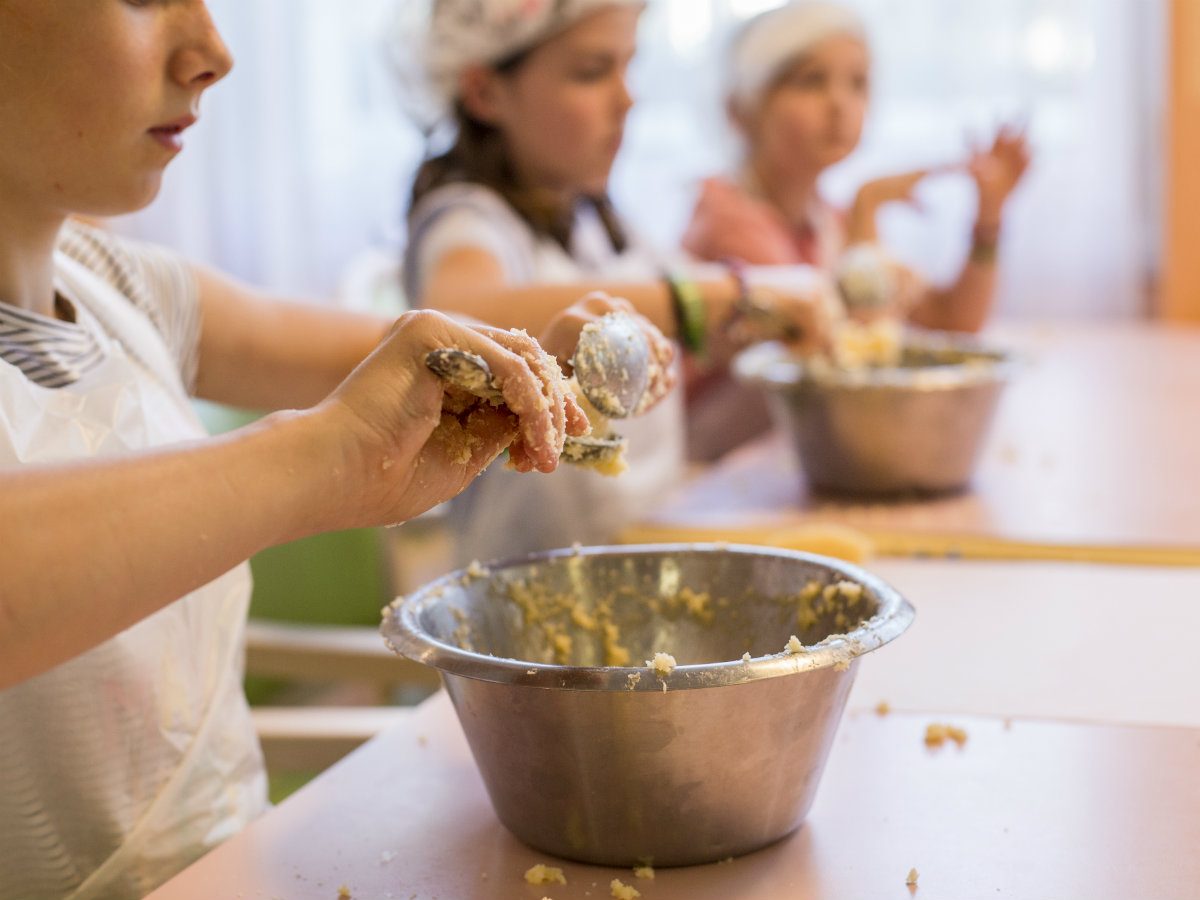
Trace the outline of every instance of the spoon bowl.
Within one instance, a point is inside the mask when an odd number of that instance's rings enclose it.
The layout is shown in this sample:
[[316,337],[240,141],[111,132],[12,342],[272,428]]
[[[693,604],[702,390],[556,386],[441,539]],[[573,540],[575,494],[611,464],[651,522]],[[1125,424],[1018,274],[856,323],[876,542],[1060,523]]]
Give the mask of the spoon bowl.
[[635,321],[624,313],[615,312],[606,314],[583,327],[572,360],[576,379],[584,396],[600,414],[608,418],[625,418],[636,414],[650,383],[651,350],[647,338]]

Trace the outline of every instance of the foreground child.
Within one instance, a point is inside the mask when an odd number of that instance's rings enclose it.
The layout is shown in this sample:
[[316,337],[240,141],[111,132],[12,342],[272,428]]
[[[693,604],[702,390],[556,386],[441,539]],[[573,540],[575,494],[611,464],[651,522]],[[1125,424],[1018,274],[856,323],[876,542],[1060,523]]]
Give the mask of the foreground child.
[[[200,95],[229,71],[231,60],[200,0],[0,0],[0,570],[0,897],[140,897],[262,812],[267,803],[262,759],[241,687],[242,635],[250,588],[246,558],[265,547],[318,532],[401,522],[454,495],[506,446],[517,469],[552,471],[566,435],[582,433],[587,424],[553,359],[526,335],[464,325],[433,311],[414,312],[392,323],[269,299],[160,250],[122,241],[68,218],[126,213],[150,203],[197,112]],[[502,388],[504,405],[476,404],[451,422],[443,411],[444,385],[423,365],[427,351],[446,345],[484,356]],[[189,394],[248,407],[284,410],[221,438],[207,438],[190,408]]]

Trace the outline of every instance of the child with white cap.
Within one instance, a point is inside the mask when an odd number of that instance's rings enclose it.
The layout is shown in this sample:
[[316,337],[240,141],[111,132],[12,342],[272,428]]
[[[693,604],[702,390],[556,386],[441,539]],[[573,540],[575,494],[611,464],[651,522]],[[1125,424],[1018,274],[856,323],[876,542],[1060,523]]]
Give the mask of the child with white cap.
[[[635,49],[642,0],[526,0],[507,2],[434,0],[422,27],[423,51],[418,67],[408,66],[409,87],[433,110],[432,122],[449,126],[450,145],[424,163],[415,178],[404,267],[406,290],[414,303],[468,314],[501,326],[539,329],[551,315],[584,293],[598,289],[627,299],[638,312],[695,352],[734,315],[744,283],[723,269],[712,280],[663,279],[665,260],[640,241],[613,210],[605,192],[631,103],[624,76]],[[495,466],[452,505],[460,561],[508,556],[577,542],[606,543],[679,480],[684,464],[682,408],[676,394],[642,418],[620,421],[619,430],[629,439],[628,470],[616,480],[565,467],[534,486]],[[823,311],[811,295],[779,290],[763,296],[813,344],[824,335]]]
[[[860,17],[848,7],[822,0],[797,0],[751,18],[734,37],[729,53],[725,84],[728,114],[746,146],[743,161],[735,177],[707,179],[682,242],[686,249],[700,259],[736,257],[750,263],[768,265],[810,263],[837,274],[848,261],[845,251],[877,244],[876,213],[883,204],[909,199],[916,184],[933,170],[926,169],[878,179],[862,186],[847,213],[835,209],[819,195],[817,179],[825,169],[850,155],[860,139],[870,96],[871,60],[866,28]],[[978,204],[971,248],[958,278],[946,289],[931,288],[883,254],[892,295],[871,294],[848,301],[893,306],[915,324],[948,330],[977,331],[986,320],[994,294],[996,253],[1003,208],[1030,161],[1027,146],[1021,131],[1003,126],[989,147],[974,150],[962,167],[977,184]]]
[[[859,15],[846,6],[821,0],[797,0],[753,17],[736,33],[729,50],[725,80],[727,113],[744,144],[744,156],[736,175],[706,179],[680,244],[699,260],[738,260],[754,266],[816,265],[835,281],[851,316],[886,326],[905,319],[923,327],[962,331],[978,331],[988,315],[995,289],[995,258],[1003,207],[1030,159],[1022,133],[1002,127],[990,147],[973,152],[963,167],[977,184],[979,203],[970,252],[958,278],[946,288],[933,288],[878,245],[875,214],[886,202],[911,200],[912,188],[933,170],[922,170],[878,179],[862,186],[848,212],[836,209],[819,194],[818,178],[827,168],[847,157],[859,143],[870,96],[871,63],[866,28]],[[725,441],[713,450],[718,453],[767,430],[772,422],[759,392],[718,374],[709,378],[703,390],[690,392],[688,413],[693,421],[725,421]]]

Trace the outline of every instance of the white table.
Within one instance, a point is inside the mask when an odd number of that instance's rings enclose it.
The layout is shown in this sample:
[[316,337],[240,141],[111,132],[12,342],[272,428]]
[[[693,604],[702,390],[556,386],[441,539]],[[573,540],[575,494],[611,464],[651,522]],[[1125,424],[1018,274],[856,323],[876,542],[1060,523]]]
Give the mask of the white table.
[[741,448],[689,481],[666,503],[625,535],[631,541],[726,539],[786,541],[788,530],[816,523],[849,524],[874,538],[880,553],[1095,560],[1200,565],[1200,328],[1146,323],[1079,323],[1064,325],[1012,325],[992,330],[991,342],[1015,349],[1027,362],[1004,396],[970,490],[957,495],[901,502],[873,502],[816,495],[808,489],[787,439],[779,433]]

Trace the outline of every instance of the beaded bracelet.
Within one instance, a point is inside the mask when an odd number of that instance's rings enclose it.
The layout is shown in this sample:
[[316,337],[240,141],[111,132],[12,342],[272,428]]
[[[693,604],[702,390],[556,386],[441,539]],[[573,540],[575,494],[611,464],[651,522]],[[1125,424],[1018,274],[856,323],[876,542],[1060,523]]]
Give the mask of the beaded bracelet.
[[670,292],[677,325],[679,341],[683,346],[701,361],[707,360],[707,307],[701,290],[695,282],[674,274],[668,273],[663,276]]

